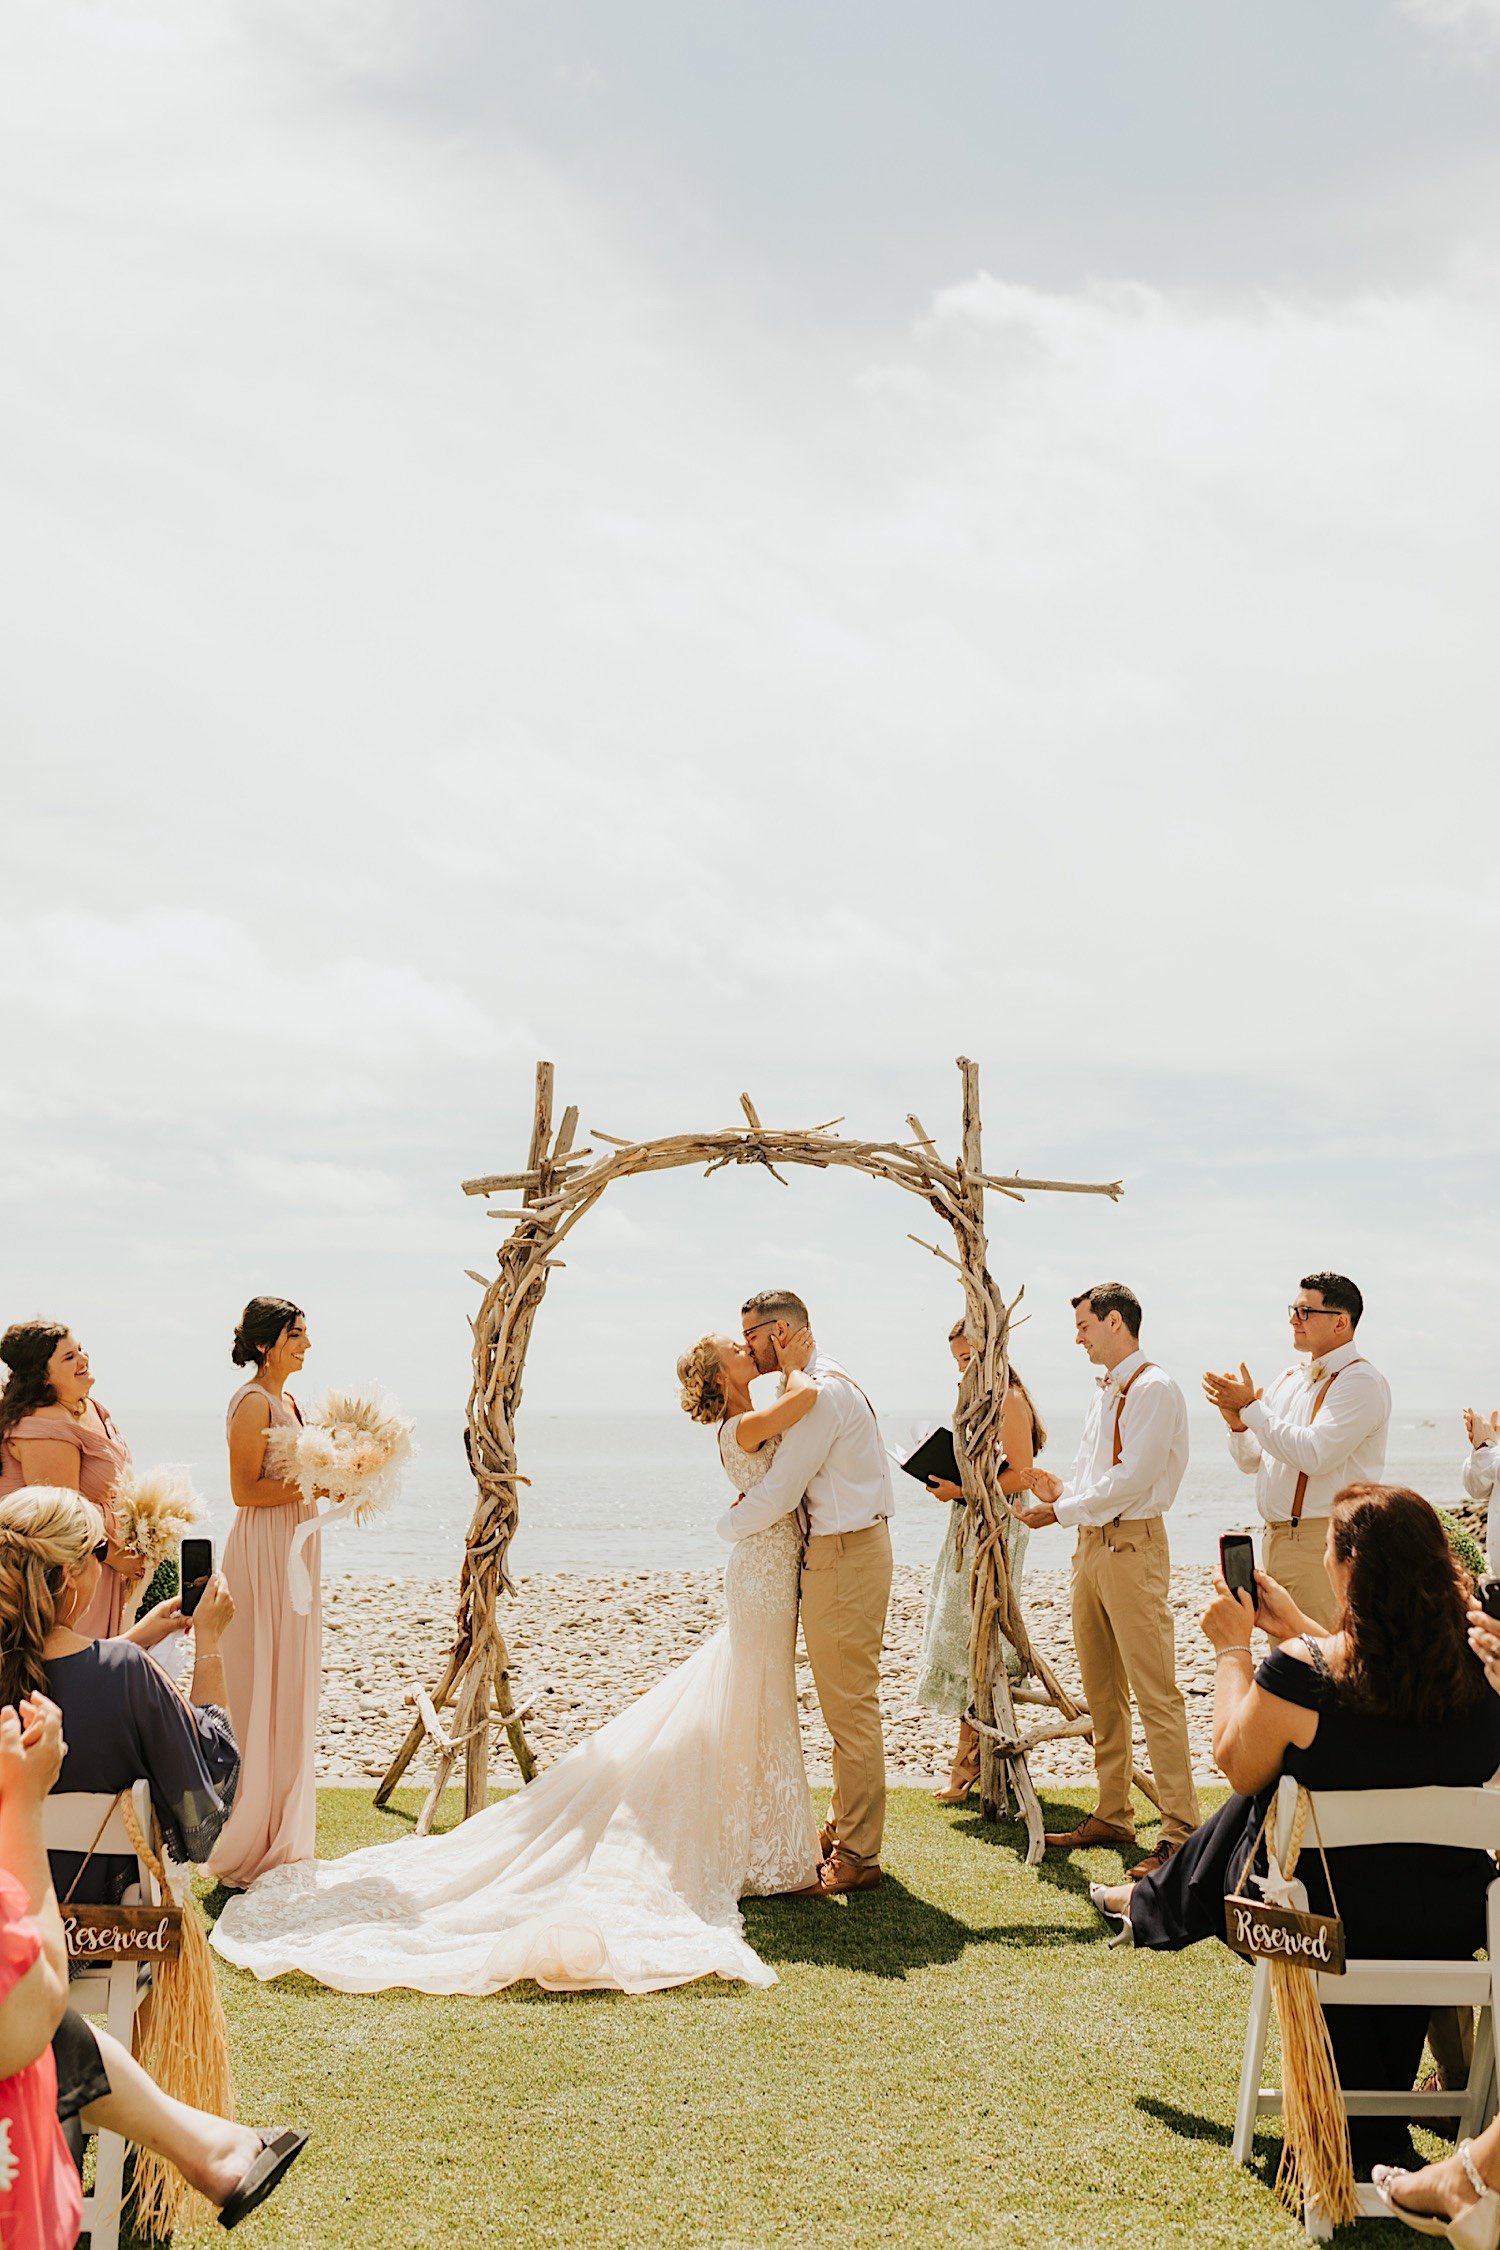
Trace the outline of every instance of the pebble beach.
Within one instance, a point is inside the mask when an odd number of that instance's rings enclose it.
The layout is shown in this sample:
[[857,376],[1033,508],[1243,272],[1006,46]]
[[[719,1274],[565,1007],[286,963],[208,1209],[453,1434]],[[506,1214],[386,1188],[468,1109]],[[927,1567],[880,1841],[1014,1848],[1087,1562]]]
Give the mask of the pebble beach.
[[[526,1733],[540,1764],[549,1764],[691,1654],[723,1621],[721,1571],[641,1571],[591,1576],[565,1573],[525,1576],[503,1614],[518,1697],[533,1710]],[[381,1777],[413,1720],[409,1698],[418,1686],[434,1687],[452,1642],[454,1579],[331,1575],[324,1580],[324,1659],[317,1775],[325,1784],[368,1784]],[[929,1785],[946,1776],[956,1730],[953,1720],[912,1707],[929,1571],[897,1564],[887,1630],[883,1690],[889,1775],[894,1784]],[[1172,1576],[1179,1678],[1187,1697],[1191,1744],[1198,1780],[1218,1781],[1211,1754],[1212,1652],[1197,1623],[1211,1590],[1208,1570],[1182,1567]],[[1032,1636],[1071,1690],[1079,1692],[1069,1625],[1068,1573],[1057,1570],[1028,1574],[1022,1591]],[[1075,1738],[1041,1746],[1030,1762],[1035,1779],[1062,1784],[1087,1782],[1092,1772],[1090,1745]],[[815,1782],[829,1779],[829,1742],[799,1642],[798,1684],[807,1767]],[[421,1785],[431,1776],[431,1754],[424,1749],[407,1775]],[[515,1775],[503,1746],[491,1769],[500,1787]]]

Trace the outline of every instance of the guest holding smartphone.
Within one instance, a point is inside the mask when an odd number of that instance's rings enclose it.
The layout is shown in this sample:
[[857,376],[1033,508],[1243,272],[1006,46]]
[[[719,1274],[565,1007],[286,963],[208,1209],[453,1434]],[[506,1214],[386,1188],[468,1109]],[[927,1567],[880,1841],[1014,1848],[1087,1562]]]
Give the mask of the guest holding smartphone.
[[117,1546],[111,1497],[121,1472],[130,1466],[130,1452],[107,1412],[92,1397],[94,1382],[88,1355],[66,1324],[38,1319],[13,1324],[0,1339],[0,1358],[9,1373],[0,1400],[0,1498],[33,1485],[73,1491],[99,1508],[110,1544],[87,1612],[75,1620],[76,1629],[91,1639],[117,1636],[131,1587],[145,1575],[145,1563]]
[[231,1354],[234,1364],[255,1369],[229,1402],[226,1419],[231,1490],[236,1512],[221,1566],[235,1601],[235,1618],[223,1641],[228,1704],[242,1759],[241,1783],[234,1808],[210,1863],[210,1873],[228,1888],[244,1889],[265,1870],[314,1857],[316,1819],[314,1764],[321,1656],[320,1562],[315,1541],[307,1558],[313,1594],[307,1615],[299,1615],[288,1598],[287,1563],[294,1532],[317,1511],[297,1487],[266,1473],[266,1447],[272,1430],[300,1425],[302,1416],[286,1382],[301,1369],[310,1346],[304,1313],[292,1301],[280,1297],[258,1297],[247,1303],[237,1328]]

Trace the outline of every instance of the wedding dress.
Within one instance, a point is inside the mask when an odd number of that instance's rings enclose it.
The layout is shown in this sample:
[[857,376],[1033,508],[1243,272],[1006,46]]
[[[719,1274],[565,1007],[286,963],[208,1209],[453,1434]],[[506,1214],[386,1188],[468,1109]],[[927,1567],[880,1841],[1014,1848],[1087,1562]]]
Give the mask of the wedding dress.
[[[223,1957],[265,1979],[297,1970],[339,1990],[484,1994],[528,1978],[551,1990],[649,1991],[712,1975],[768,1987],[778,1979],[745,1941],[737,1899],[802,1888],[817,1880],[818,1842],[800,1743],[794,1664],[801,1534],[790,1516],[737,1544],[725,1567],[726,1624],[693,1655],[529,1785],[439,1837],[409,1838],[268,1871],[222,1911],[211,1940]],[[766,1473],[775,1442],[749,1456],[733,1442],[737,1418],[720,1432],[721,1460],[740,1492]]]

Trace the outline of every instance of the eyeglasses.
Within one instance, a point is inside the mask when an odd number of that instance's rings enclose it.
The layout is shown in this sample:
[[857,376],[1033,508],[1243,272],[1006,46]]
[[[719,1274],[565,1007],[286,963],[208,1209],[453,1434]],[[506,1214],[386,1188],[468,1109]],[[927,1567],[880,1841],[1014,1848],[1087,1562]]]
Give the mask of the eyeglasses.
[[1338,1317],[1342,1309],[1328,1306],[1315,1307],[1293,1303],[1287,1307],[1289,1318],[1294,1322],[1300,1324],[1317,1317]]
[[775,1320],[763,1320],[743,1329],[742,1334],[746,1340],[764,1328],[775,1325]]
[[92,1559],[102,1565],[106,1562],[109,1551],[109,1539],[105,1538],[98,1542],[91,1550]]

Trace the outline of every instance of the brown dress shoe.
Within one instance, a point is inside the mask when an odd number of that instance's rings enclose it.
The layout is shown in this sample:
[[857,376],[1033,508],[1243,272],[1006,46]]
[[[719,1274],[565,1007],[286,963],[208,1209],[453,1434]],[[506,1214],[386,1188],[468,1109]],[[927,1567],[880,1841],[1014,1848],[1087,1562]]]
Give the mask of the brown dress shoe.
[[1099,1847],[1108,1847],[1132,1853],[1137,1849],[1137,1840],[1133,1833],[1115,1827],[1100,1820],[1096,1814],[1091,1814],[1078,1826],[1070,1831],[1045,1833],[1045,1846],[1050,1849],[1070,1850]]
[[1126,1880],[1133,1883],[1159,1872],[1167,1863],[1177,1847],[1165,1838],[1160,1838],[1149,1852],[1134,1866],[1127,1871]]
[[825,1896],[830,1897],[851,1891],[873,1889],[881,1884],[883,1877],[879,1863],[857,1861],[836,1849],[832,1857],[825,1862],[821,1871],[820,1886]]
[[820,1829],[819,1840],[820,1857],[824,1861],[830,1860],[837,1848],[837,1837],[831,1827],[825,1825]]

